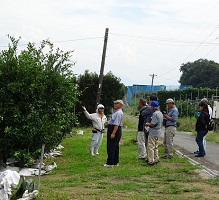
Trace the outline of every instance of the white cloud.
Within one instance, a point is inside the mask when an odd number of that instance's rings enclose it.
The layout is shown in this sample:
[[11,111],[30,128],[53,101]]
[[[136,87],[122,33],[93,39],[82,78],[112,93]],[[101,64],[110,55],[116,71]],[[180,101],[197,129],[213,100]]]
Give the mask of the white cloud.
[[[183,62],[192,61],[208,55],[206,58],[219,62],[218,53],[219,48],[217,47],[211,52],[215,45],[197,47],[192,45],[199,44],[208,36],[207,43],[212,42],[219,42],[216,38],[219,36],[219,29],[214,30],[218,24],[217,19],[219,16],[218,10],[219,6],[217,0],[185,0],[181,1],[171,0],[138,0],[134,1],[128,0],[108,0],[104,1],[98,0],[86,0],[80,1],[76,0],[68,1],[49,0],[45,1],[22,0],[18,1],[9,0],[7,1],[1,1],[0,14],[0,46],[6,45],[5,34],[23,37],[22,42],[30,41],[37,42],[47,38],[54,42],[57,41],[103,36],[106,27],[108,27],[110,32],[107,53],[105,72],[110,71],[119,76],[125,84],[150,84],[151,80],[149,74],[154,73],[160,76],[174,68],[176,68],[164,76],[155,78],[155,84],[176,84],[180,76],[179,67]],[[83,73],[85,69],[99,73],[103,43],[103,39],[95,39],[91,40],[76,41],[54,44],[65,50],[76,50],[73,57],[77,62],[74,69],[75,73]],[[113,33],[140,36],[148,39],[133,38],[110,34]],[[181,41],[195,42],[197,43],[183,43]],[[195,53],[188,57],[193,51]]]

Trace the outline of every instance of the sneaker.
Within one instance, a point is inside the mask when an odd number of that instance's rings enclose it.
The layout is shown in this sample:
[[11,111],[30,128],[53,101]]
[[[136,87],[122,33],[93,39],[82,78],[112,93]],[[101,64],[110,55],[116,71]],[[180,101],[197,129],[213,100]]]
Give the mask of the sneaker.
[[119,164],[118,162],[116,165],[113,166],[117,166],[118,168]]
[[95,154],[93,153],[91,153],[91,156],[95,156]]
[[114,165],[103,164],[104,167],[114,167]]
[[99,155],[99,152],[96,152],[95,155]]
[[[199,151],[195,151],[194,153],[195,155],[199,154]],[[206,155],[206,153],[203,154]]]
[[199,154],[199,150],[198,150],[193,153],[195,154]]
[[161,161],[157,160],[159,161],[155,161],[154,164],[157,164]]
[[153,166],[157,163],[152,162],[154,163],[150,163],[148,162],[149,167],[150,166]]
[[170,159],[174,157],[169,155],[168,155],[164,155],[160,157],[164,159]]
[[204,155],[200,154],[196,154],[195,157],[204,157]]

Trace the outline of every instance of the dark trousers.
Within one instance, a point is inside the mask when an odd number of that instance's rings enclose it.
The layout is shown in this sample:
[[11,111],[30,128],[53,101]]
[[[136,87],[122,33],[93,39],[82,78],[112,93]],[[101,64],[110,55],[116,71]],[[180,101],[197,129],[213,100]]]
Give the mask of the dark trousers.
[[111,165],[115,165],[119,163],[119,144],[121,137],[122,131],[120,126],[119,126],[114,139],[111,139],[111,135],[113,131],[114,127],[114,125],[108,125],[107,136],[107,152],[108,156],[107,163],[105,164]]
[[205,155],[205,152],[203,144],[203,139],[205,135],[206,135],[208,131],[207,130],[203,130],[201,131],[197,131],[196,141],[199,147],[199,154],[201,155]]

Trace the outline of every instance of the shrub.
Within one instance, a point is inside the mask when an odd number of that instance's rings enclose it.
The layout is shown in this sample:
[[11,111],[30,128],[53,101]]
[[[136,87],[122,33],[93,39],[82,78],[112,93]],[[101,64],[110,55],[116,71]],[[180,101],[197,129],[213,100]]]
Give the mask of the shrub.
[[73,110],[78,95],[76,85],[76,81],[75,77],[70,70],[74,63],[70,59],[72,52],[64,52],[59,49],[54,50],[53,45],[48,41],[43,41],[38,49],[34,44],[29,43],[26,49],[18,52],[18,45],[19,41],[12,37],[9,37],[11,41],[7,50],[0,51],[0,159],[5,159],[10,156],[14,155],[15,151],[25,151],[33,155],[40,148],[42,144],[46,144],[46,150],[49,150],[58,144],[62,139],[64,135],[70,131],[75,121]]

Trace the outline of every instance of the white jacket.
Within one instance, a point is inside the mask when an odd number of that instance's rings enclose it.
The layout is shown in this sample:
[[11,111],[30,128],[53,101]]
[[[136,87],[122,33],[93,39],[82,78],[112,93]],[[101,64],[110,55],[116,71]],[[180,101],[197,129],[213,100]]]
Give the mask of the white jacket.
[[105,126],[105,124],[107,121],[107,119],[105,115],[103,115],[102,119],[99,114],[100,113],[95,113],[89,114],[88,111],[84,111],[85,116],[89,119],[92,120],[93,128],[100,130],[103,130]]

